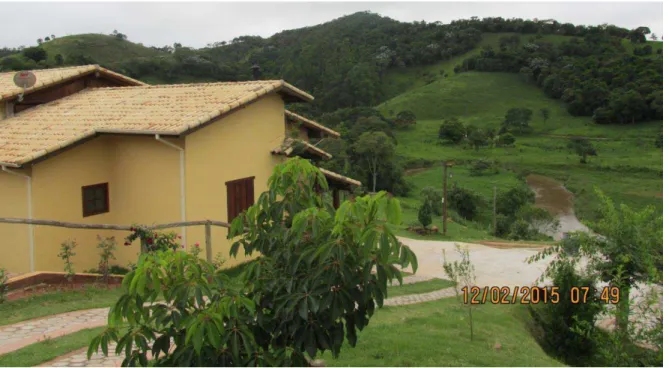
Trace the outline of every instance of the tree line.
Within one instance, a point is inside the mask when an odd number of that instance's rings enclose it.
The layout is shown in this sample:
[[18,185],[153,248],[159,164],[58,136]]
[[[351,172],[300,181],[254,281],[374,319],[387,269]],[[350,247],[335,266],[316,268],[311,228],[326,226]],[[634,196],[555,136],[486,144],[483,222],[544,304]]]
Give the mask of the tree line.
[[637,122],[662,119],[662,52],[652,55],[652,46],[637,47],[632,54],[623,45],[623,37],[607,28],[597,28],[582,38],[573,38],[563,42],[556,42],[537,35],[524,41],[517,35],[501,38],[495,48],[490,46],[483,49],[478,55],[468,58],[455,68],[456,73],[471,70],[518,73],[541,88],[548,97],[565,101],[569,114],[576,116],[591,116],[594,122],[601,124],[633,124]]

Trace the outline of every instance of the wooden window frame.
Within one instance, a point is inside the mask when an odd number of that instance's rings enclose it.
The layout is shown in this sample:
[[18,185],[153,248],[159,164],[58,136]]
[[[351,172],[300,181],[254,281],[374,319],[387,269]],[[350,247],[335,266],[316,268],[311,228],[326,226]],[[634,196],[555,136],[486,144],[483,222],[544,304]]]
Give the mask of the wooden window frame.
[[[95,185],[82,186],[82,209],[83,217],[95,216],[101,214],[110,212],[109,189],[109,183],[100,183]],[[99,189],[104,189],[104,209],[100,210],[96,210],[88,212],[86,206],[87,201],[85,194],[87,190],[96,190]]]
[[[226,188],[227,217],[228,224],[230,223],[244,211],[254,204],[255,200],[255,184],[254,186],[255,175],[250,177],[246,177],[225,182]],[[244,192],[245,198],[243,199],[241,204],[233,203],[235,193],[231,192],[231,187],[242,182],[251,182],[250,191],[248,186],[244,188]],[[238,212],[233,217],[233,212],[239,208]]]

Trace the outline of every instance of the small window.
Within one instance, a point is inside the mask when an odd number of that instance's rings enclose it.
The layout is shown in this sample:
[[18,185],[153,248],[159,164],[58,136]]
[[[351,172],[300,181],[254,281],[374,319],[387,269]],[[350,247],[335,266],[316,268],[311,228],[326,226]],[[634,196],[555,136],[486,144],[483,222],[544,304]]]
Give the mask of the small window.
[[232,222],[235,218],[245,210],[252,206],[254,202],[254,177],[245,178],[226,182],[227,198],[228,222]]
[[82,187],[83,217],[86,217],[109,212],[109,196],[108,183],[104,183],[100,184],[92,185]]

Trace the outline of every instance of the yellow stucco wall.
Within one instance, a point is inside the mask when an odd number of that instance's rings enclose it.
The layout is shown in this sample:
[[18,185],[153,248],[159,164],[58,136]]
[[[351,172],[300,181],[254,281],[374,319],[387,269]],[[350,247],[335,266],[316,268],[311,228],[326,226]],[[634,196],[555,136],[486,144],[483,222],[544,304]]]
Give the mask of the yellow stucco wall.
[[[34,165],[31,170],[33,186],[33,218],[84,223],[123,224],[150,224],[181,221],[179,151],[155,140],[154,136],[100,136]],[[282,156],[273,156],[270,151],[282,143],[286,133],[284,121],[284,102],[275,94],[263,98],[181,139],[164,138],[185,148],[186,210],[187,220],[200,220],[207,219],[227,221],[227,202],[225,182],[254,175],[254,193],[256,198],[267,189],[267,181],[275,165],[282,161]],[[40,271],[63,271],[63,262],[57,255],[64,240],[73,239],[78,243],[74,260],[75,271],[80,272],[97,266],[99,259],[97,236],[115,236],[117,241],[116,263],[123,266],[136,261],[139,249],[137,242],[128,248],[123,245],[127,232],[90,230],[34,226],[35,270]],[[0,225],[2,236],[0,266],[12,272],[29,272],[28,225]],[[0,172],[0,217],[27,217],[27,191],[25,179]],[[81,186],[109,182],[110,198],[110,212],[83,218],[82,208]],[[227,259],[226,266],[232,266],[247,259],[242,256],[230,260],[226,229],[213,227],[213,256],[220,252]],[[199,242],[204,249],[204,226],[187,228],[187,245]],[[181,234],[181,228],[170,230]]]
[[[84,223],[115,223],[114,208],[116,185],[113,181],[113,146],[110,137],[103,136],[94,139],[37,164],[32,168],[34,218]],[[96,266],[98,258],[96,235],[109,236],[113,232],[107,231],[70,229],[46,226],[35,226],[35,267],[37,271],[63,271],[63,262],[57,255],[60,250],[60,244],[67,240],[77,241],[73,262],[77,273]],[[109,182],[111,212],[83,218],[82,207],[82,186],[90,185]]]
[[[29,257],[28,236],[29,228],[27,225],[15,224],[0,224],[0,267],[5,269],[11,273],[18,273],[29,272]],[[0,171],[0,217],[28,218],[27,189],[27,179]],[[17,170],[18,173],[25,174],[25,170]]]
[[[281,144],[285,136],[284,111],[284,103],[278,95],[274,94],[263,98],[256,102],[223,118],[216,122],[191,134],[186,137],[186,166],[187,216],[189,220],[209,219],[227,221],[227,205],[226,182],[237,179],[254,176],[254,193],[256,200],[262,192],[267,191],[267,182],[275,165],[281,162],[281,158],[270,154],[271,150]],[[235,260],[228,256],[231,242],[227,240],[227,229],[212,227],[212,252],[214,256],[220,251],[227,260],[225,266],[232,266],[248,259],[243,257],[243,249]],[[199,227],[188,228],[187,238],[189,245],[198,242],[204,247],[204,229]]]
[[[36,165],[33,170],[33,198],[35,218],[84,223],[111,224],[150,224],[180,221],[179,183],[179,151],[157,141],[151,136],[101,136]],[[57,256],[62,242],[71,238],[78,243],[74,260],[75,270],[79,272],[96,267],[99,261],[97,236],[115,236],[117,243],[116,260],[111,263],[126,266],[130,262],[136,262],[139,251],[138,242],[126,248],[123,244],[127,231],[84,230],[37,226],[35,230],[36,270],[47,271],[63,270],[63,262]],[[110,212],[83,218],[82,208],[81,186],[109,182],[110,200]]]
[[[114,200],[110,205],[116,224],[139,224],[148,225],[181,221],[180,200],[180,170],[179,151],[160,142],[151,136],[118,136],[113,139],[114,146],[113,150],[114,160],[113,180],[115,189]],[[131,262],[135,263],[138,255],[139,245],[137,241],[130,247],[123,246],[123,238],[129,233],[125,232],[117,236],[119,249],[123,248],[123,252],[118,252],[117,263],[124,266]],[[165,138],[164,139],[182,146],[182,141]],[[180,228],[166,230],[180,233]]]

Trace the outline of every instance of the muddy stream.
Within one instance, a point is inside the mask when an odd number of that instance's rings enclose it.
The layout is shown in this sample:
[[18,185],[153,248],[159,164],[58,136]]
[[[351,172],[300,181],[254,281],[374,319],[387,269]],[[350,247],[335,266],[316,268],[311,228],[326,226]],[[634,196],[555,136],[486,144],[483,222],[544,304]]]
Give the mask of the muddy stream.
[[587,227],[580,222],[575,216],[573,206],[573,194],[566,189],[561,183],[551,178],[545,176],[534,174],[530,174],[526,179],[529,186],[536,194],[536,206],[545,209],[550,213],[556,216],[559,221],[559,226],[556,231],[546,233],[557,240],[561,239],[564,233],[580,230],[587,231]]

